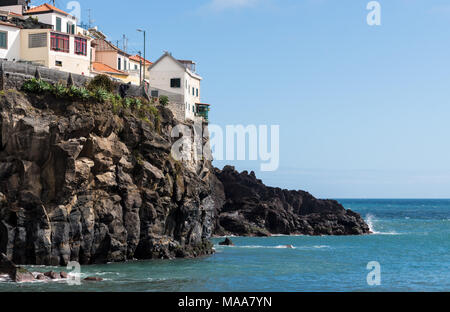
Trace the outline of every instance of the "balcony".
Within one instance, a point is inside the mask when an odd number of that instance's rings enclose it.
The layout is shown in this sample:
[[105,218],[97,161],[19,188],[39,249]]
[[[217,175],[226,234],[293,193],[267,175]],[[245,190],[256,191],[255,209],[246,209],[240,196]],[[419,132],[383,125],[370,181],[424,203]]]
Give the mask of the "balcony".
[[200,103],[196,103],[195,106],[195,115],[201,117],[203,117],[206,122],[210,121],[209,120],[208,117],[210,109],[210,104]]

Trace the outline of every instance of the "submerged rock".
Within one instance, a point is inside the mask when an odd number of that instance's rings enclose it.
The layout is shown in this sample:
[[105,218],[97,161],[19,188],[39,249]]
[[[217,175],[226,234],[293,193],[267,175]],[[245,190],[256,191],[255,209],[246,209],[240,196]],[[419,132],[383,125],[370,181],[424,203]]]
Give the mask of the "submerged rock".
[[94,282],[98,282],[103,281],[103,279],[99,277],[87,277],[83,280],[85,281],[92,282],[90,281]]
[[47,277],[43,274],[39,274],[36,276],[36,280],[44,281],[50,279]]
[[1,253],[0,254],[0,274],[6,274],[15,282],[30,282],[34,280],[35,280],[33,274],[24,268],[18,266],[13,263],[5,254]]
[[219,245],[224,246],[234,246],[234,243],[230,240],[232,239],[226,238],[224,241],[219,243]]
[[49,272],[44,273],[44,277],[45,276],[53,280],[58,279],[62,278],[61,277],[61,275],[60,274],[56,272],[51,271]]

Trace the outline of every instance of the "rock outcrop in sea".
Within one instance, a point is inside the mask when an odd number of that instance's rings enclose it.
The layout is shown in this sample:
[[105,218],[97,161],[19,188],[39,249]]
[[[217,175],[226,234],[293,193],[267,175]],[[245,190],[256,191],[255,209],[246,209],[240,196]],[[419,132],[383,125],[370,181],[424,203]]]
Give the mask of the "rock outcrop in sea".
[[241,173],[237,172],[233,167],[228,166],[221,170],[216,169],[216,175],[223,185],[225,193],[225,204],[218,214],[218,225],[215,232],[216,235],[265,236],[273,234],[280,234],[291,235],[295,234],[306,235],[358,235],[371,233],[369,228],[360,215],[350,210],[347,210],[335,200],[318,200],[308,193],[303,191],[291,191],[266,186],[257,178],[253,172],[249,173],[245,171]]
[[215,235],[268,235],[273,234],[352,235],[369,233],[369,229],[359,215],[344,208],[335,201],[316,200],[306,192],[296,192],[267,187],[252,174],[238,173],[230,167],[217,171],[208,160],[176,161],[170,154],[175,139],[170,136],[171,131],[178,123],[169,109],[159,105],[151,112],[142,110],[137,113],[127,109],[117,113],[111,105],[106,103],[80,102],[48,95],[29,95],[13,90],[0,93],[0,252],[16,264],[65,265],[70,261],[88,264],[125,261],[129,259],[192,257],[211,254],[214,248],[208,239]]

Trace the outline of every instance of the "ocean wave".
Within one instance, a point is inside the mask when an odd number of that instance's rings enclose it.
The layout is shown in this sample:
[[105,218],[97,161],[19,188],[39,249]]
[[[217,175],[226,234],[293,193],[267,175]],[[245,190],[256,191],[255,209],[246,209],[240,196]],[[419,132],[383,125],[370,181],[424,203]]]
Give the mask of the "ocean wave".
[[264,249],[288,249],[307,250],[322,249],[331,248],[330,246],[326,245],[303,246],[282,245],[272,246],[252,245],[245,245],[243,246],[218,246],[221,247],[236,248],[257,249],[261,248]]
[[395,231],[383,232],[381,232],[376,230],[375,227],[375,222],[379,221],[375,216],[371,214],[367,214],[365,220],[370,230],[373,234],[374,235],[399,235],[401,234]]

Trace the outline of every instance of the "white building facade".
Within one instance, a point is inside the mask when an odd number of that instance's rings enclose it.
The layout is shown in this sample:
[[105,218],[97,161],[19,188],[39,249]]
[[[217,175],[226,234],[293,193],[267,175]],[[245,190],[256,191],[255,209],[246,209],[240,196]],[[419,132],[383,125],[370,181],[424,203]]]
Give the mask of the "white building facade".
[[43,5],[36,7],[30,9],[24,13],[25,16],[29,16],[38,19],[39,22],[51,25],[53,25],[53,29],[57,32],[65,33],[70,34],[74,34],[83,33],[82,29],[79,30],[77,24],[77,18],[59,9],[48,4],[43,4]]
[[20,50],[21,46],[20,41],[20,28],[13,24],[6,22],[0,22],[0,59],[11,61],[18,61],[20,58]]
[[149,69],[149,77],[148,79],[151,87],[167,91],[173,93],[181,95],[182,101],[181,103],[176,103],[176,105],[181,105],[184,112],[185,119],[194,120],[197,115],[197,105],[201,103],[200,99],[201,93],[200,87],[202,78],[197,74],[195,72],[195,64],[191,61],[180,61],[174,58],[170,53],[166,52],[163,56],[156,61]]
[[41,23],[51,25],[54,29],[21,29],[20,57],[22,60],[34,62],[50,68],[82,75],[90,76],[92,56],[91,45],[92,39],[86,35],[86,31],[77,26],[77,19],[73,16],[55,7],[48,4],[44,4],[40,6],[31,8],[24,13],[25,18],[32,17],[36,19]]

